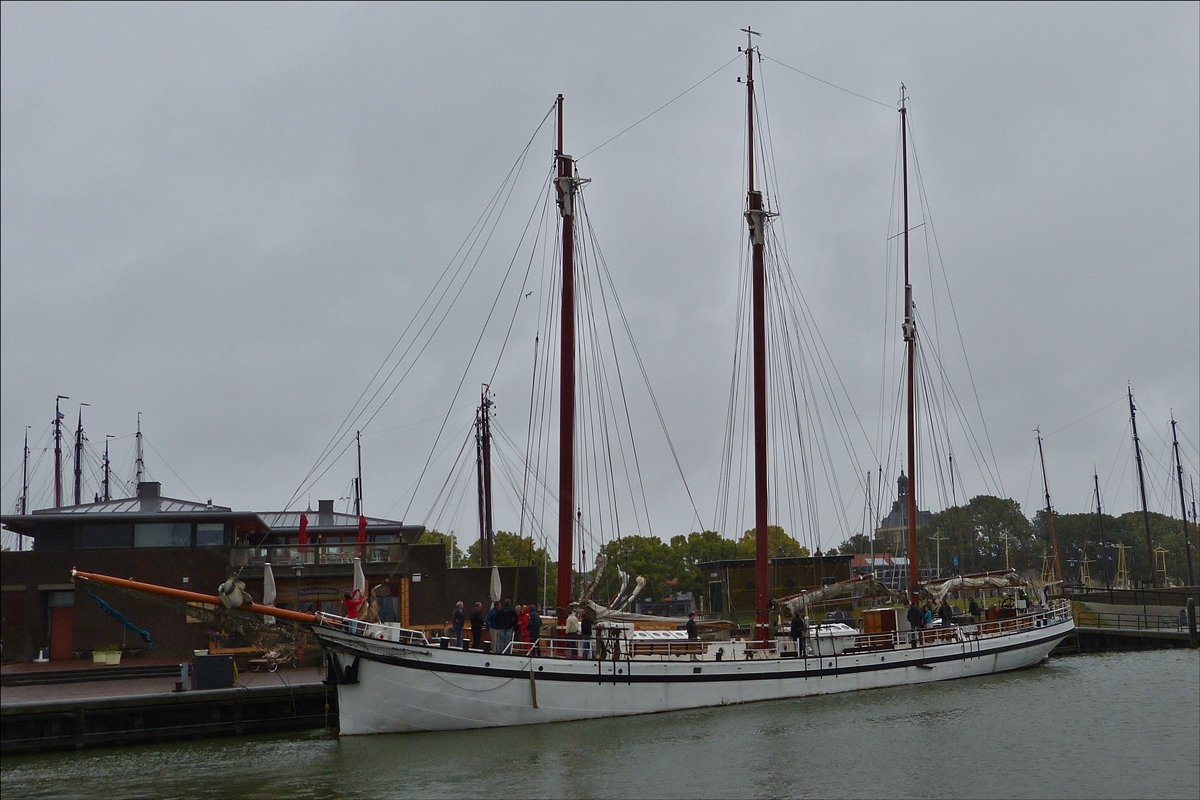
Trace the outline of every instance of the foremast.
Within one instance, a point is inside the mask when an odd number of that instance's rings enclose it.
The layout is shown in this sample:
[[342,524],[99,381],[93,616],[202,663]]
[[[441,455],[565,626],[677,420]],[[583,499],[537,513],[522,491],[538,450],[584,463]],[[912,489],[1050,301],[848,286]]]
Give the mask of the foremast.
[[747,120],[748,154],[747,209],[745,214],[749,229],[752,251],[753,404],[754,416],[755,526],[755,602],[756,614],[754,641],[763,646],[771,639],[770,630],[769,534],[768,521],[769,501],[767,459],[768,436],[766,370],[765,291],[765,266],[764,262],[765,228],[769,214],[764,210],[762,194],[755,186],[754,92],[753,59],[756,49],[752,45],[752,37],[757,33],[746,27],[747,41],[746,54]]

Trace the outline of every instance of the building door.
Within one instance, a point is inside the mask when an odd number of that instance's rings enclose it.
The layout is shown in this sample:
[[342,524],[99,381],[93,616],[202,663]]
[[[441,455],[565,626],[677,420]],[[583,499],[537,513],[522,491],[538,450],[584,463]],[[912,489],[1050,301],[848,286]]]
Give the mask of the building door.
[[58,607],[50,609],[50,659],[54,661],[71,660],[73,644],[73,607]]
[[74,591],[51,591],[46,598],[48,614],[50,649],[50,660],[57,661],[71,659],[73,648],[73,621]]

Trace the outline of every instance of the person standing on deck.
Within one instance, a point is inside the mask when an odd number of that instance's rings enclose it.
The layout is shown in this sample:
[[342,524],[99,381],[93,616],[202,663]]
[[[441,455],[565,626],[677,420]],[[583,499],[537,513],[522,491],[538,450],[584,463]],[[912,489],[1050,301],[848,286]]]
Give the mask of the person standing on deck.
[[929,627],[933,621],[933,613],[932,604],[928,600],[925,604],[922,616],[922,627]]
[[461,648],[463,640],[463,630],[466,619],[463,601],[458,601],[452,613],[452,626],[455,637],[455,648]]
[[569,657],[577,658],[579,653],[578,641],[580,636],[579,632],[580,628],[577,612],[571,612],[566,619],[566,628],[565,632],[567,640],[567,650]]
[[582,641],[583,651],[583,658],[590,659],[592,654],[592,628],[593,624],[591,616],[587,610],[583,610],[580,623],[580,636]]
[[500,609],[500,605],[499,601],[495,601],[487,613],[484,622],[489,635],[491,652],[498,652],[499,633],[496,622]]
[[503,605],[497,613],[495,624],[498,630],[498,653],[509,653],[513,639],[513,634],[517,621],[517,614],[510,599],[506,599]]
[[973,619],[973,621],[978,621],[981,613],[981,609],[977,600],[973,595],[969,602],[969,612]]
[[360,608],[363,602],[363,596],[361,590],[356,588],[351,592],[345,592],[343,600],[344,614],[350,620],[349,629],[351,633],[357,633],[357,624],[354,620],[358,620]]
[[906,616],[912,632],[910,635],[910,642],[915,643],[918,639],[918,632],[923,626],[923,615],[917,599],[914,594]]
[[[528,644],[529,640],[529,612],[527,606],[522,605],[518,607],[516,640],[524,644]],[[522,648],[527,653],[529,648]]]
[[939,616],[943,624],[948,626],[953,624],[953,610],[944,596],[938,610]]
[[806,653],[805,646],[805,634],[806,622],[804,616],[804,611],[801,607],[795,613],[792,619],[790,633],[797,647],[797,657],[801,657],[801,655]]
[[536,604],[530,604],[528,611],[528,631],[531,654],[540,656],[540,649],[539,642],[542,622],[537,610]]
[[482,607],[482,603],[477,601],[470,616],[470,620],[472,635],[472,640],[471,647],[474,649],[482,649],[482,640],[484,627],[484,619]]

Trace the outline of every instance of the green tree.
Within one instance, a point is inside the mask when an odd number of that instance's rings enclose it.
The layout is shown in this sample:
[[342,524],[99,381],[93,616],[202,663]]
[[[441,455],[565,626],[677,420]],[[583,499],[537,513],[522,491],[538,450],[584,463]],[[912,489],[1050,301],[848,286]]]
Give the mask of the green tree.
[[619,589],[620,582],[617,572],[618,567],[629,574],[631,588],[636,575],[646,577],[647,585],[640,596],[641,599],[657,599],[669,595],[678,584],[683,571],[680,553],[655,536],[626,536],[609,542],[600,548],[600,554],[608,560],[598,580],[595,599],[599,602],[609,602]]
[[[779,526],[768,526],[768,553],[770,558],[801,557],[806,557],[810,555],[810,551],[787,533]],[[737,543],[737,557],[752,559],[756,558],[756,532],[753,528],[744,532]]]
[[706,586],[706,579],[698,565],[705,562],[709,562],[737,556],[737,545],[714,531],[707,530],[672,537],[670,547],[680,568],[679,581],[675,590],[683,592],[692,592],[694,597],[700,597]]
[[446,548],[447,566],[464,566],[464,554],[457,545],[457,537],[451,534],[445,534],[436,530],[426,530],[421,535],[416,544],[441,544]]
[[[552,606],[555,600],[558,570],[556,561],[549,558],[545,547],[537,547],[530,537],[522,537],[514,533],[496,530],[493,541],[493,565],[498,566],[534,566],[538,568],[539,584],[544,583],[548,587],[548,601]],[[468,547],[461,566],[481,567],[481,542],[477,540]]]
[[959,557],[959,573],[967,573],[1005,569],[1006,536],[1009,565],[1016,570],[1039,567],[1043,546],[1037,538],[1035,531],[1015,500],[985,495],[974,497],[966,506],[951,507],[933,515],[927,525],[917,531],[921,566],[932,566],[935,559],[936,543],[931,536],[938,535],[946,537],[941,543],[943,574],[952,571],[953,557]]

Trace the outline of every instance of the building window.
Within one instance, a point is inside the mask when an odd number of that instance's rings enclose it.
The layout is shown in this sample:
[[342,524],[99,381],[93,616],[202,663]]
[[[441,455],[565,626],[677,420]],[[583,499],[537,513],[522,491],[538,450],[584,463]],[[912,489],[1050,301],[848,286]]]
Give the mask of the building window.
[[143,523],[135,525],[134,536],[134,547],[185,547],[191,545],[191,523]]
[[75,549],[112,548],[127,548],[133,545],[133,526],[128,524],[88,524],[79,526],[76,530]]
[[792,589],[796,588],[796,583],[793,579],[789,579],[785,581],[784,588],[787,589]]
[[223,546],[225,543],[224,524],[220,523],[197,523],[196,544],[198,547]]
[[745,585],[745,591],[751,591],[751,592],[755,590],[755,583],[751,581],[747,581]]

